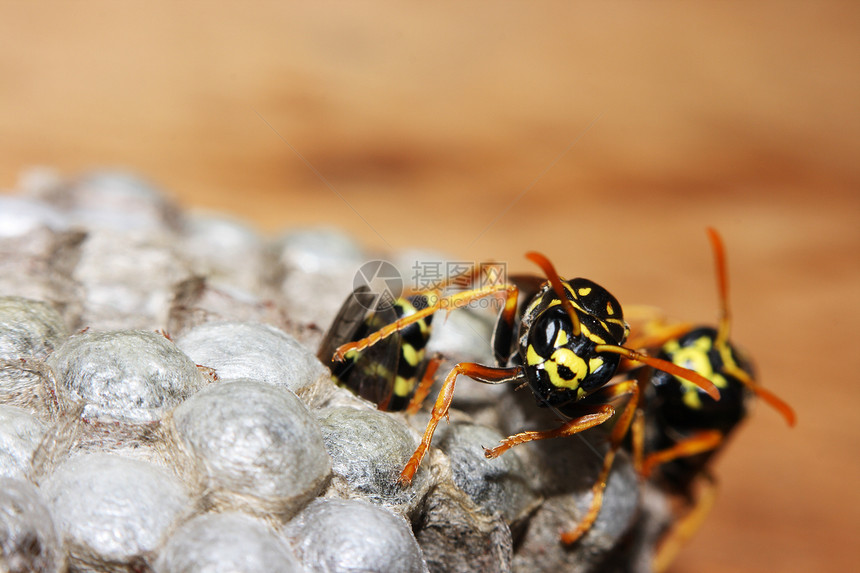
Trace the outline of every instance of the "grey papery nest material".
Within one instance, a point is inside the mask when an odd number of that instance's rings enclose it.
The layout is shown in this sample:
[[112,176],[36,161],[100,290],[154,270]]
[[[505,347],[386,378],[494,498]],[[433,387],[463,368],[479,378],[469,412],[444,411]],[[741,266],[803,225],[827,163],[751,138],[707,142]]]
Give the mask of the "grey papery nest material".
[[[495,460],[486,460],[481,449],[522,428],[550,428],[558,422],[526,393],[459,380],[450,425],[441,424],[429,454],[409,487],[395,482],[426,424],[427,412],[411,416],[381,412],[335,384],[315,355],[322,333],[353,286],[353,274],[362,263],[375,257],[335,230],[296,230],[268,242],[251,228],[222,216],[184,213],[146,182],[122,173],[98,173],[67,181],[45,172],[25,178],[17,196],[0,196],[0,571],[314,572],[545,571],[647,570],[647,557],[667,512],[661,496],[640,488],[628,457],[620,455],[609,480],[603,510],[590,532],[573,548],[559,544],[559,531],[572,527],[588,505],[591,486],[600,469],[604,432],[598,428],[579,438],[550,440],[518,447]],[[445,355],[443,369],[459,359],[492,363],[490,313],[460,311],[436,320],[429,350]],[[390,258],[410,272],[403,253],[390,253]]]

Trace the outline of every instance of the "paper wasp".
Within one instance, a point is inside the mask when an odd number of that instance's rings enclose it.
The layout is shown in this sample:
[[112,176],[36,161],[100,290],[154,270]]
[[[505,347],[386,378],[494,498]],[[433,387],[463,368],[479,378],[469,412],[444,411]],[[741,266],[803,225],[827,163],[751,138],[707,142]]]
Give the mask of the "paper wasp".
[[[496,296],[505,298],[492,341],[496,362],[495,366],[466,362],[456,364],[444,380],[421,441],[400,475],[401,484],[409,484],[428,450],[438,421],[447,417],[457,377],[464,374],[476,381],[489,384],[509,383],[529,386],[539,406],[551,408],[565,420],[559,427],[550,430],[522,432],[505,438],[498,446],[484,450],[488,458],[497,457],[513,446],[536,440],[573,435],[606,422],[616,414],[616,404],[627,398],[611,433],[610,448],[604,459],[601,475],[593,487],[593,500],[586,516],[575,529],[562,534],[562,542],[572,543],[588,531],[599,511],[610,468],[633,419],[639,400],[640,389],[636,378],[610,384],[622,358],[660,370],[689,381],[717,400],[719,396],[716,386],[700,374],[665,360],[653,358],[623,345],[629,332],[620,303],[605,288],[585,278],[561,279],[548,259],[532,251],[525,256],[542,269],[545,277],[521,277],[514,281],[475,288],[444,296],[437,292],[429,293],[420,306],[414,306],[408,314],[380,327],[372,316],[346,311],[351,323],[367,324],[367,328],[339,325],[337,320],[330,331],[349,332],[352,340],[337,347],[332,356],[333,363],[356,364],[360,355],[389,340],[407,336],[410,328],[421,324],[438,310],[453,311],[485,297]],[[328,335],[321,350],[328,351],[338,337]],[[360,386],[364,376],[353,369],[360,377],[347,385]],[[393,343],[395,351],[387,350],[384,355],[399,354],[398,343]],[[389,378],[395,370],[388,366],[384,370]],[[386,377],[378,384],[394,385]],[[348,300],[341,312],[351,306]]]
[[640,403],[642,411],[632,429],[634,456],[642,478],[652,477],[662,489],[683,497],[692,508],[664,537],[655,557],[654,570],[665,570],[683,544],[698,528],[710,508],[715,495],[715,480],[709,469],[712,457],[721,449],[729,435],[745,417],[751,397],[755,395],[779,412],[791,427],[797,419],[792,408],[774,394],[757,383],[751,362],[730,340],[731,316],[728,299],[728,277],[724,244],[718,232],[710,228],[707,232],[714,253],[720,305],[719,326],[666,325],[651,320],[642,333],[631,336],[637,348],[646,348],[659,358],[696,372],[711,381],[719,390],[719,402],[686,379],[661,370],[652,370],[646,366],[630,374],[645,381]]

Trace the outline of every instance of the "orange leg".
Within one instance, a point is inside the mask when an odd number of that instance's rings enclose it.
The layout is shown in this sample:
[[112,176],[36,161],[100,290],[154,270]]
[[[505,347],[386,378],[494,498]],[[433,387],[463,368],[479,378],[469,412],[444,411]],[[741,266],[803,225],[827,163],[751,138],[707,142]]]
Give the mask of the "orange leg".
[[496,458],[513,446],[532,441],[569,436],[604,423],[614,415],[615,411],[613,407],[607,404],[599,407],[597,411],[568,421],[558,428],[542,431],[526,431],[508,437],[502,440],[499,446],[492,448],[485,448],[485,457],[490,458]]
[[420,443],[402,471],[399,480],[402,485],[409,485],[430,446],[434,432],[440,420],[448,417],[448,412],[453,396],[454,386],[457,376],[462,374],[487,383],[502,383],[511,382],[521,379],[524,375],[521,367],[507,368],[493,368],[473,363],[460,363],[455,365],[445,380],[431,412],[431,416]]
[[597,517],[601,508],[604,494],[610,471],[617,453],[638,409],[639,395],[640,391],[637,379],[631,379],[605,388],[599,391],[603,398],[609,400],[625,395],[631,396],[612,431],[610,438],[610,447],[604,459],[601,472],[592,489],[592,501],[588,510],[575,529],[561,533],[561,541],[565,544],[572,544],[582,537],[590,529]]
[[435,374],[442,361],[441,355],[437,354],[428,361],[423,377],[419,384],[415,390],[405,411],[409,415],[413,415],[419,411],[424,401],[432,388],[435,378]]
[[636,374],[636,378],[640,390],[636,406],[636,411],[630,428],[631,436],[632,453],[634,470],[641,478],[644,454],[645,430],[644,393],[642,389],[646,387],[652,375],[652,369],[648,367],[644,367],[639,369]]
[[391,396],[388,396],[380,401],[377,405],[377,409],[380,411],[385,412],[389,411],[389,407],[391,399]]
[[354,352],[359,352],[414,323],[442,309],[448,312],[463,307],[476,300],[499,293],[504,292],[506,297],[505,309],[509,307],[516,308],[516,303],[518,291],[516,286],[507,284],[498,284],[467,291],[459,292],[446,297],[439,298],[427,307],[383,327],[362,340],[348,343],[337,348],[332,359],[339,362],[344,360],[347,353]]
[[669,448],[652,453],[645,457],[641,467],[640,476],[644,478],[649,477],[654,468],[669,461],[702,453],[715,449],[725,440],[723,434],[716,430],[706,430],[697,433],[690,437],[680,441]]
[[634,469],[640,477],[643,475],[642,468],[643,468],[644,448],[645,422],[644,411],[638,407],[631,426],[632,449]]
[[659,543],[651,566],[656,573],[661,573],[667,570],[676,557],[680,550],[701,526],[714,505],[717,489],[715,479],[708,473],[703,473],[703,484],[692,509],[671,528],[663,537]]
[[414,289],[408,288],[404,290],[402,297],[424,294],[438,293],[450,287],[461,290],[468,290],[468,288],[475,285],[476,281],[489,275],[493,264],[482,264],[478,266],[470,264],[458,272],[431,283],[428,287],[424,288]]

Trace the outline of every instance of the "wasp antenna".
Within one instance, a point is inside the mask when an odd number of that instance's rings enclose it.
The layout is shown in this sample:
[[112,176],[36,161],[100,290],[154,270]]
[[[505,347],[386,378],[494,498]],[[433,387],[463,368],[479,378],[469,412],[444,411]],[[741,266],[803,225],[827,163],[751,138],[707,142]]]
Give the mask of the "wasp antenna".
[[631,360],[642,363],[657,369],[679,377],[692,383],[699,387],[715,400],[719,401],[721,396],[717,387],[708,379],[694,371],[677,365],[668,361],[652,357],[622,346],[602,344],[595,346],[595,352],[608,352],[621,355]]
[[720,301],[720,317],[718,333],[716,344],[720,346],[725,345],[729,339],[730,331],[731,316],[729,303],[727,267],[724,244],[721,236],[717,230],[709,226],[706,230],[712,247],[716,268],[716,272],[718,287],[718,293]]
[[753,390],[757,396],[776,410],[785,420],[789,427],[794,427],[796,423],[796,415],[792,407],[780,398],[768,390],[760,386],[756,385]]
[[796,415],[792,407],[786,402],[754,381],[750,375],[739,367],[732,365],[727,365],[725,368],[728,373],[738,379],[761,399],[780,413],[790,427],[794,427],[796,423]]
[[572,327],[572,332],[574,336],[579,336],[581,332],[581,328],[579,319],[563,285],[560,277],[552,264],[546,256],[536,252],[528,252],[525,257],[537,264],[544,272],[565,311],[571,319]]

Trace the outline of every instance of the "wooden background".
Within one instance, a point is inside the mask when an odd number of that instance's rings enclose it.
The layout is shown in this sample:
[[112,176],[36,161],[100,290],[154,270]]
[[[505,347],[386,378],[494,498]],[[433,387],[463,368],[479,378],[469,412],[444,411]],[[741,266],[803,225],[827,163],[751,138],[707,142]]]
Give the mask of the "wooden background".
[[532,248],[548,253],[563,273],[597,279],[626,303],[654,303],[680,318],[709,322],[717,316],[713,268],[703,228],[716,225],[727,240],[735,315],[734,338],[756,357],[763,382],[796,406],[800,424],[791,431],[773,411],[760,406],[720,461],[721,493],[712,516],[675,565],[674,572],[837,571],[855,568],[855,532],[860,520],[860,450],[857,324],[860,320],[860,33],[857,3],[448,3],[423,6],[379,2],[247,5],[227,2],[20,3],[3,0],[0,11],[0,187],[12,189],[22,168],[35,164],[53,165],[69,175],[97,166],[124,166],[160,183],[184,205],[231,212],[271,233],[288,227],[326,225],[343,228],[368,247],[440,249],[462,260],[505,260],[512,269],[531,270],[521,256]]

